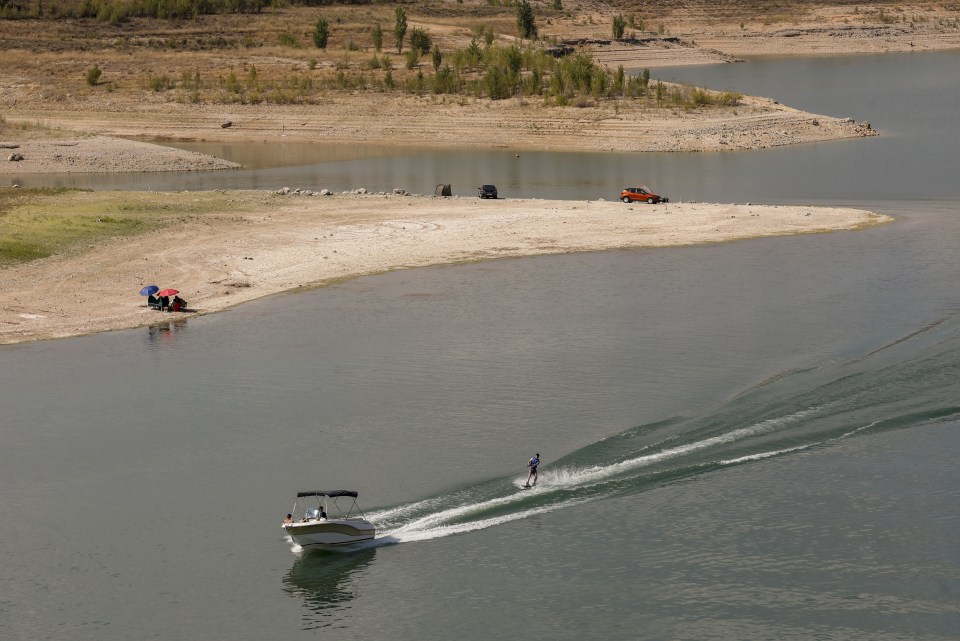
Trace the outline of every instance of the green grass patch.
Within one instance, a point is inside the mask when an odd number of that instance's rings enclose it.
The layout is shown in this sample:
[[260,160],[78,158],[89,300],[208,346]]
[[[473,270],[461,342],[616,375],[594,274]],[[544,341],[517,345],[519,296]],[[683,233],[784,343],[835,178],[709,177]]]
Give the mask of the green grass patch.
[[83,252],[105,241],[135,236],[159,228],[202,219],[206,214],[218,214],[241,209],[224,194],[215,192],[185,193],[88,192],[60,189],[0,189],[0,268],[54,255]]
[[102,239],[136,234],[149,224],[135,217],[100,215],[89,213],[63,212],[52,211],[37,205],[16,207],[0,215],[0,265],[26,262],[73,250],[81,243],[90,244]]

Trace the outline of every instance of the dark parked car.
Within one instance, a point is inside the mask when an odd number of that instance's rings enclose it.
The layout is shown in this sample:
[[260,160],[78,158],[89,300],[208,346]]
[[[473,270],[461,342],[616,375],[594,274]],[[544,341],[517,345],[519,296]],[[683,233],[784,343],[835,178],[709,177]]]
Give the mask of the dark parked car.
[[646,186],[625,188],[621,193],[620,198],[624,203],[628,203],[640,201],[650,203],[648,204],[664,203],[668,202],[668,198],[655,194]]
[[488,198],[493,199],[498,199],[498,194],[496,186],[488,184],[478,187],[478,192],[479,198],[484,199]]

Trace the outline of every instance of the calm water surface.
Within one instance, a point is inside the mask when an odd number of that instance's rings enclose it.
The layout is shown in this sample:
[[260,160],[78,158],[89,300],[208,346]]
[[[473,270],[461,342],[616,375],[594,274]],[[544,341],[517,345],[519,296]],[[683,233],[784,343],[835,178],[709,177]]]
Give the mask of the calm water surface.
[[[487,639],[518,635],[540,639],[954,639],[960,626],[960,490],[955,463],[960,447],[960,272],[957,186],[944,178],[936,195],[908,182],[896,198],[845,192],[836,199],[894,215],[897,223],[865,231],[760,240],[705,247],[570,255],[398,272],[249,304],[221,314],[89,337],[0,348],[0,639],[321,639],[344,633],[363,639]],[[355,488],[381,534],[375,545],[349,554],[294,554],[278,526],[297,489]],[[723,193],[762,192],[768,200],[818,199],[792,190],[807,174],[802,155],[759,153],[794,182],[765,183],[731,168]],[[807,147],[825,163],[876,163],[873,143],[881,139]],[[754,154],[670,155],[687,182],[711,158],[751,158]],[[537,450],[545,461],[538,489],[520,493],[524,461]],[[882,128],[902,129],[903,149],[922,132],[892,117]],[[372,184],[364,168],[381,161],[360,158],[353,180]],[[779,96],[777,85],[743,91]],[[841,191],[845,181],[829,179],[826,192]],[[943,167],[930,160],[926,170],[942,177]],[[940,107],[944,123],[956,116],[952,108]]]

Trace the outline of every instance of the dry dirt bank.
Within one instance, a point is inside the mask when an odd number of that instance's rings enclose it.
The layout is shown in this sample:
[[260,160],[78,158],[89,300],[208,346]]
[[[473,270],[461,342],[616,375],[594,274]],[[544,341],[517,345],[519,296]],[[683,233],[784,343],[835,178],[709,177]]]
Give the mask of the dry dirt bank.
[[[75,256],[56,256],[0,271],[4,287],[4,303],[0,312],[0,344],[61,337],[146,325],[183,315],[149,311],[137,293],[146,284],[179,288],[195,313],[210,313],[266,295],[371,273],[428,265],[521,256],[634,247],[661,247],[728,241],[765,236],[835,231],[882,223],[890,218],[860,210],[831,208],[710,204],[627,205],[617,202],[522,200],[480,201],[476,199],[362,195],[316,196],[284,196],[263,192],[223,192],[221,212],[216,215],[191,218],[135,238],[115,239]],[[97,195],[66,193],[61,198],[93,198]],[[142,206],[147,195],[137,193],[136,200]],[[156,201],[162,203],[165,194],[155,194]]]
[[[0,174],[14,175],[43,173],[140,172],[213,170],[239,168],[238,164],[211,156],[164,146],[100,135],[84,137],[55,139],[26,139],[14,138],[0,142]],[[13,155],[19,156],[20,160],[10,160]]]

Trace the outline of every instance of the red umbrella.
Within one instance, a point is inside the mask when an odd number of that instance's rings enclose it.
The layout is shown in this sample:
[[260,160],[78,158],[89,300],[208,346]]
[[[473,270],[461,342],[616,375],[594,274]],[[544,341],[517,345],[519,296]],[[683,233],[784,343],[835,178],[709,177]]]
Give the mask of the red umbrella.
[[173,296],[178,294],[179,290],[168,288],[158,291],[157,295],[162,297],[165,296]]

